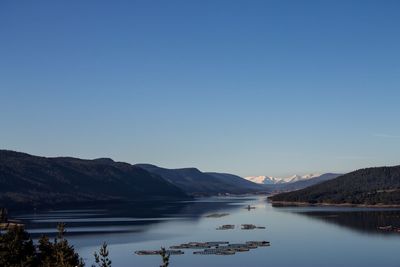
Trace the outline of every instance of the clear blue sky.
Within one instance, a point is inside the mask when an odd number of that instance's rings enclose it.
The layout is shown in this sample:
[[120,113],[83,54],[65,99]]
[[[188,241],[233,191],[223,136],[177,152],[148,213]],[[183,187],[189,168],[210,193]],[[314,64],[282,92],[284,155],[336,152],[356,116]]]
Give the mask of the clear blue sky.
[[0,147],[45,156],[67,155],[86,158],[107,157],[132,163],[147,162],[167,167],[195,166],[206,171],[222,171],[243,175],[283,175],[330,171],[343,172],[363,167],[400,164],[400,1],[348,1],[253,1],[215,0],[173,1],[0,1]]

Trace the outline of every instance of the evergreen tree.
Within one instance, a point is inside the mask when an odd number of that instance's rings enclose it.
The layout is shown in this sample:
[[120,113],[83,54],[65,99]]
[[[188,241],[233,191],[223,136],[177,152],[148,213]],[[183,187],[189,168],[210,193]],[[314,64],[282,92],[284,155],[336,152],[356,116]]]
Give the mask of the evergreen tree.
[[[22,226],[16,226],[10,227],[6,233],[0,233],[0,267],[84,267],[84,262],[75,251],[65,238],[65,224],[58,224],[58,234],[52,243],[48,237],[44,235],[40,238],[36,249],[30,236]],[[98,267],[111,267],[111,261],[108,257],[109,253],[105,242],[100,249],[99,254],[95,253],[95,257]]]
[[64,236],[66,232],[64,223],[59,223],[57,227],[58,229],[58,233],[53,244],[49,241],[48,237],[42,236],[39,241],[39,257],[41,262],[40,267],[51,267],[55,266],[60,267],[83,267],[84,265],[83,261],[75,251],[72,245],[70,245]]
[[[111,260],[108,258],[109,252],[107,248],[107,244],[104,242],[100,250],[98,255],[97,252],[94,253],[95,261],[98,267],[111,267]],[[96,265],[92,265],[92,267],[96,267]]]
[[168,267],[169,265],[169,259],[170,255],[166,252],[165,248],[162,247],[161,249],[160,256],[161,254],[163,264],[159,267]]
[[0,234],[0,266],[15,267],[34,267],[38,265],[37,257],[35,247],[32,240],[28,234],[23,227],[19,226],[15,226],[9,228],[5,234]]
[[42,235],[38,242],[39,258],[41,267],[52,267],[54,262],[56,262],[54,255],[54,247],[47,236],[46,235]]

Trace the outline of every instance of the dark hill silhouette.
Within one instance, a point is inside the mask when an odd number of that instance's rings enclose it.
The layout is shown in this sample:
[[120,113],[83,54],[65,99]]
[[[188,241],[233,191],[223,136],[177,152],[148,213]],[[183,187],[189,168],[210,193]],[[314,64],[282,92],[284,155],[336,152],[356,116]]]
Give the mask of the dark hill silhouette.
[[187,196],[182,190],[157,175],[136,166],[103,158],[92,160],[86,160],[69,157],[60,157],[50,158],[34,156],[23,153],[5,150],[0,150],[0,207],[10,207],[14,206],[25,207],[57,206],[87,202],[118,201],[126,201],[142,199],[186,198]]

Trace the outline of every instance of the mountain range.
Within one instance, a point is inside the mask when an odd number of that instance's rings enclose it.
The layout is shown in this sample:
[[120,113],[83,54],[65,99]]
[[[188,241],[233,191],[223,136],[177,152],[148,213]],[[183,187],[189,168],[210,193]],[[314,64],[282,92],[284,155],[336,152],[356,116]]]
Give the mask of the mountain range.
[[342,174],[332,173],[326,173],[319,176],[314,177],[312,178],[299,180],[294,182],[278,183],[276,184],[264,185],[268,192],[276,193],[279,192],[284,192],[297,190],[305,188],[314,185],[333,179],[334,179]]
[[71,206],[86,203],[102,203],[145,200],[166,200],[189,199],[195,196],[259,193],[274,193],[285,192],[269,197],[273,202],[340,203],[377,205],[400,205],[400,166],[372,168],[363,169],[343,175],[332,173],[328,173],[320,175],[298,175],[286,178],[258,177],[247,177],[247,179],[231,174],[211,172],[203,172],[196,168],[168,169],[149,164],[140,164],[132,165],[128,163],[118,162],[108,158],[100,158],[91,160],[68,157],[41,157],[8,150],[0,150],[0,207],[16,208],[49,207]]
[[161,200],[170,199],[185,199],[195,195],[243,194],[261,192],[267,192],[263,186],[255,184],[235,175],[220,173],[204,173],[195,168],[173,169],[167,169],[148,164],[141,164],[133,165],[122,162],[116,162],[108,158],[102,158],[90,160],[68,157],[43,157],[35,156],[24,153],[6,150],[0,150],[0,207],[58,207],[62,205],[75,205],[79,203],[90,203],[157,199]]
[[268,192],[272,193],[292,191],[301,189],[326,181],[333,179],[341,175],[342,174],[330,173],[320,174],[322,175],[316,174],[301,175],[296,175],[289,177],[284,178],[280,178],[265,176],[260,176],[246,177],[247,180],[255,182],[263,186]]
[[305,175],[295,175],[288,177],[282,177],[262,176],[251,176],[245,177],[245,179],[253,182],[259,184],[265,184],[267,185],[276,184],[291,183],[304,180],[312,179],[321,176],[321,174],[309,174]]

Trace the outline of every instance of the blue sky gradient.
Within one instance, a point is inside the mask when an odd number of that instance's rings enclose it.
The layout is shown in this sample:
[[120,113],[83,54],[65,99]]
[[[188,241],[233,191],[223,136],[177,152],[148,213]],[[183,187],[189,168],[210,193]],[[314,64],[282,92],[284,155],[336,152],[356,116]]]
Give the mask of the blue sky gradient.
[[1,147],[45,156],[67,155],[86,158],[107,157],[132,163],[147,162],[167,167],[195,166],[206,171],[221,171],[243,175],[285,175],[315,172],[346,172],[363,167],[399,164],[400,136],[400,1],[344,1],[185,1],[0,1],[0,137]]

